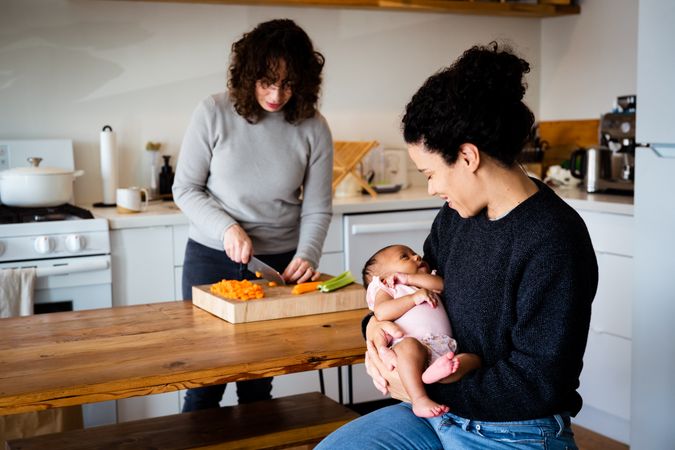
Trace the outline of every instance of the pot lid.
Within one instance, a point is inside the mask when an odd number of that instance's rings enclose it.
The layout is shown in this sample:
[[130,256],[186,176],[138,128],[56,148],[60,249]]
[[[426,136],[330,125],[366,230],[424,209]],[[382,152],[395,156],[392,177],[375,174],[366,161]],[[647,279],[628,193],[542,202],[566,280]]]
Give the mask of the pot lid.
[[73,174],[73,172],[65,169],[53,167],[19,167],[17,168],[9,169],[2,172],[4,176],[5,175],[64,175]]
[[7,170],[2,173],[6,175],[64,175],[73,174],[73,171],[54,167],[38,167],[43,158],[37,157],[30,157],[26,160],[32,165],[28,167],[20,167]]

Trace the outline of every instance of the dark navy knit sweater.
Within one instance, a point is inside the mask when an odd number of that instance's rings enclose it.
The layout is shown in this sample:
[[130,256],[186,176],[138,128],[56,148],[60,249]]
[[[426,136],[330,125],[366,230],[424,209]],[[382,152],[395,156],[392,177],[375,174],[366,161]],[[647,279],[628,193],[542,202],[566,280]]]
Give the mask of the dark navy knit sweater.
[[578,214],[543,183],[538,182],[539,191],[499,220],[490,221],[484,212],[466,220],[445,205],[437,216],[424,246],[425,258],[444,280],[443,299],[460,352],[477,353],[483,360],[483,367],[455,383],[429,385],[426,390],[433,399],[450,407],[451,412],[466,418],[490,421],[508,421],[534,419],[564,412],[576,415],[583,404],[577,391],[591,315],[591,304],[596,292],[598,277],[597,261],[586,226]]

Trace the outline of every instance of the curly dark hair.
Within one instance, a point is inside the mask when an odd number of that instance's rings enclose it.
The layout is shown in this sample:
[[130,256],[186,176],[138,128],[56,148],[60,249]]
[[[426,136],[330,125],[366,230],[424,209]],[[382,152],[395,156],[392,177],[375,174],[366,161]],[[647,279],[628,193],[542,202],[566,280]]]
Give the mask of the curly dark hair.
[[518,155],[533,133],[534,115],[522,100],[527,86],[522,77],[530,70],[529,63],[514,54],[510,48],[492,42],[486,46],[473,46],[450,66],[429,77],[407,105],[402,122],[404,140],[409,144],[423,144],[429,151],[441,154],[446,162],[451,165],[457,160],[460,144],[472,143],[481,151],[508,168],[514,165]]
[[362,281],[364,287],[368,287],[373,277],[372,269],[378,261],[378,259],[383,252],[397,244],[393,244],[384,247],[380,249],[369,258],[364,265],[362,269]]
[[[232,53],[227,86],[236,111],[249,122],[254,123],[261,119],[264,111],[256,99],[255,93],[256,81],[261,80],[271,84],[278,81],[282,81],[292,88],[292,96],[283,109],[286,122],[297,123],[316,114],[321,82],[321,74],[325,60],[322,54],[314,50],[312,42],[306,32],[290,19],[277,19],[259,24],[232,45]],[[287,73],[286,80],[278,80],[279,60],[285,60]]]

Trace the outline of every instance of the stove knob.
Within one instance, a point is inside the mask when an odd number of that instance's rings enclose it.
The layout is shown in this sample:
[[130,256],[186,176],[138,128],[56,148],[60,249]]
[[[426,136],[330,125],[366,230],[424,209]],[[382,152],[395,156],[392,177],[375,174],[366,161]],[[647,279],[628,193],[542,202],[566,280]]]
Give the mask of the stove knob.
[[36,238],[34,242],[34,248],[37,253],[42,254],[47,254],[52,252],[54,246],[52,239],[47,236],[41,236]]
[[68,251],[74,253],[83,250],[85,247],[85,240],[83,236],[75,234],[71,235],[68,235],[65,240],[65,244]]

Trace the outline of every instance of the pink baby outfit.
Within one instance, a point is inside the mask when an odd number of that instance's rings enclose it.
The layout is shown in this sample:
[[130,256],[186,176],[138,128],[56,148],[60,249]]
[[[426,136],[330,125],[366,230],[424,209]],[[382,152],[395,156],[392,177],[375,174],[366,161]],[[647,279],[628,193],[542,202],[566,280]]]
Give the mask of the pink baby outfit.
[[[404,332],[404,337],[413,337],[427,346],[431,352],[430,364],[443,355],[450,351],[455,352],[457,348],[456,342],[452,337],[452,331],[448,316],[440,301],[435,309],[426,302],[415,306],[394,321]],[[374,303],[378,291],[383,290],[394,298],[398,298],[415,292],[417,288],[398,283],[392,287],[388,286],[375,275],[368,286],[366,296],[367,303],[370,310],[374,310]],[[393,341],[392,346],[399,342],[402,338]]]

